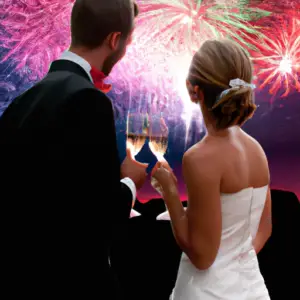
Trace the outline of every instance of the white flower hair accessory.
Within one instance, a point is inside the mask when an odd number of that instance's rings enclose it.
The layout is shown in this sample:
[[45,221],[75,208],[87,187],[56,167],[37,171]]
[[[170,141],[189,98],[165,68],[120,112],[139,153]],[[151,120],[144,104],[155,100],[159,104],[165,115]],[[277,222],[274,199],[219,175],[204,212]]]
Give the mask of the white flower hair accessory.
[[233,88],[240,87],[250,87],[251,89],[255,89],[256,87],[256,85],[254,84],[246,83],[245,81],[238,78],[236,79],[230,80],[229,85],[230,86]]
[[242,87],[250,87],[253,91],[256,87],[256,85],[254,84],[248,83],[238,78],[236,79],[230,80],[229,85],[231,88],[225,90],[221,93],[216,102],[216,103],[220,101],[227,93],[234,89],[236,89]]

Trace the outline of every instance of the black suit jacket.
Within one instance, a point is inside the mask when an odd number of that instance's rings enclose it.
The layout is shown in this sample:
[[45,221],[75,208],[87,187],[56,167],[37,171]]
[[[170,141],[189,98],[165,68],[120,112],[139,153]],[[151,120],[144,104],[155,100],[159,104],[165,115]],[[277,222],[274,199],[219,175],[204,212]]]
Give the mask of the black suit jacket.
[[112,104],[105,94],[96,89],[83,69],[75,63],[63,59],[53,63],[47,76],[12,102],[0,119],[0,150],[3,161],[0,169],[2,189],[1,199],[4,234],[2,244],[6,254],[4,271],[7,279],[7,285],[13,283],[12,292],[16,291],[16,286],[22,295],[41,300],[47,294],[66,296],[95,295],[97,299],[113,299],[116,289],[114,275],[110,266],[109,259],[110,248],[114,241],[126,236],[126,222],[129,216],[132,202],[132,194],[129,188],[120,182],[120,169]]

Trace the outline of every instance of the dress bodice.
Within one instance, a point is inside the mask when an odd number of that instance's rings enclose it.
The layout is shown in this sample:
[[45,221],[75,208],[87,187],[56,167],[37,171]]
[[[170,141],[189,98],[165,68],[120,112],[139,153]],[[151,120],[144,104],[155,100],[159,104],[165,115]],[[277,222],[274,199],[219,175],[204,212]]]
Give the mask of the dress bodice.
[[199,299],[210,300],[222,299],[239,300],[254,300],[258,299],[269,300],[269,296],[259,269],[257,258],[252,242],[256,235],[263,209],[265,204],[268,186],[258,188],[250,188],[244,189],[237,193],[231,194],[221,194],[222,216],[222,230],[221,241],[217,256],[212,266],[206,270],[200,270],[196,269],[185,254],[182,255],[177,281],[172,296],[174,300],[195,300]]

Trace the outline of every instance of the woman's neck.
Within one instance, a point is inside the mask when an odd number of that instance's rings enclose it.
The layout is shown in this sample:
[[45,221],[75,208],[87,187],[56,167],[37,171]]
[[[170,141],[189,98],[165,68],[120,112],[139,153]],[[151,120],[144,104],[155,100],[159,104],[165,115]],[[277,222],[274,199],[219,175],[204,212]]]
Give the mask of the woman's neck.
[[207,136],[218,137],[223,137],[228,136],[229,132],[230,134],[231,128],[229,128],[217,130],[213,125],[209,124],[210,125],[206,126],[207,134],[206,134]]
[[201,106],[201,109],[205,126],[206,128],[206,136],[217,137],[225,137],[229,135],[233,130],[237,130],[240,129],[240,126],[236,125],[223,129],[217,129],[216,122],[213,118],[209,113],[206,108],[205,108]]

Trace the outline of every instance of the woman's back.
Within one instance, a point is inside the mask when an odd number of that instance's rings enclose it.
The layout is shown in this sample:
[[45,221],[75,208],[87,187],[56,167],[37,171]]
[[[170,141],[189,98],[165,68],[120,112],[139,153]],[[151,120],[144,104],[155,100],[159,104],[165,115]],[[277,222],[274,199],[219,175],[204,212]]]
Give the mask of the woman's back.
[[214,299],[242,300],[257,299],[264,299],[269,300],[269,296],[259,269],[256,253],[253,247],[253,239],[256,235],[265,203],[268,189],[268,169],[266,160],[259,144],[239,129],[232,128],[229,136],[205,138],[201,143],[194,147],[191,151],[213,151],[216,155],[216,159],[211,164],[220,164],[220,170],[223,174],[220,195],[222,218],[222,229],[220,247],[213,265],[208,270],[198,270],[184,253],[182,257],[177,280],[172,297],[177,300],[203,299],[207,300]]
[[238,127],[232,127],[222,136],[208,136],[190,151],[195,151],[213,153],[215,158],[210,164],[216,164],[221,174],[221,184],[220,193],[233,193],[238,192],[246,188],[251,187],[256,188],[265,186],[269,184],[269,172],[267,160],[263,150],[257,141],[255,140]]

